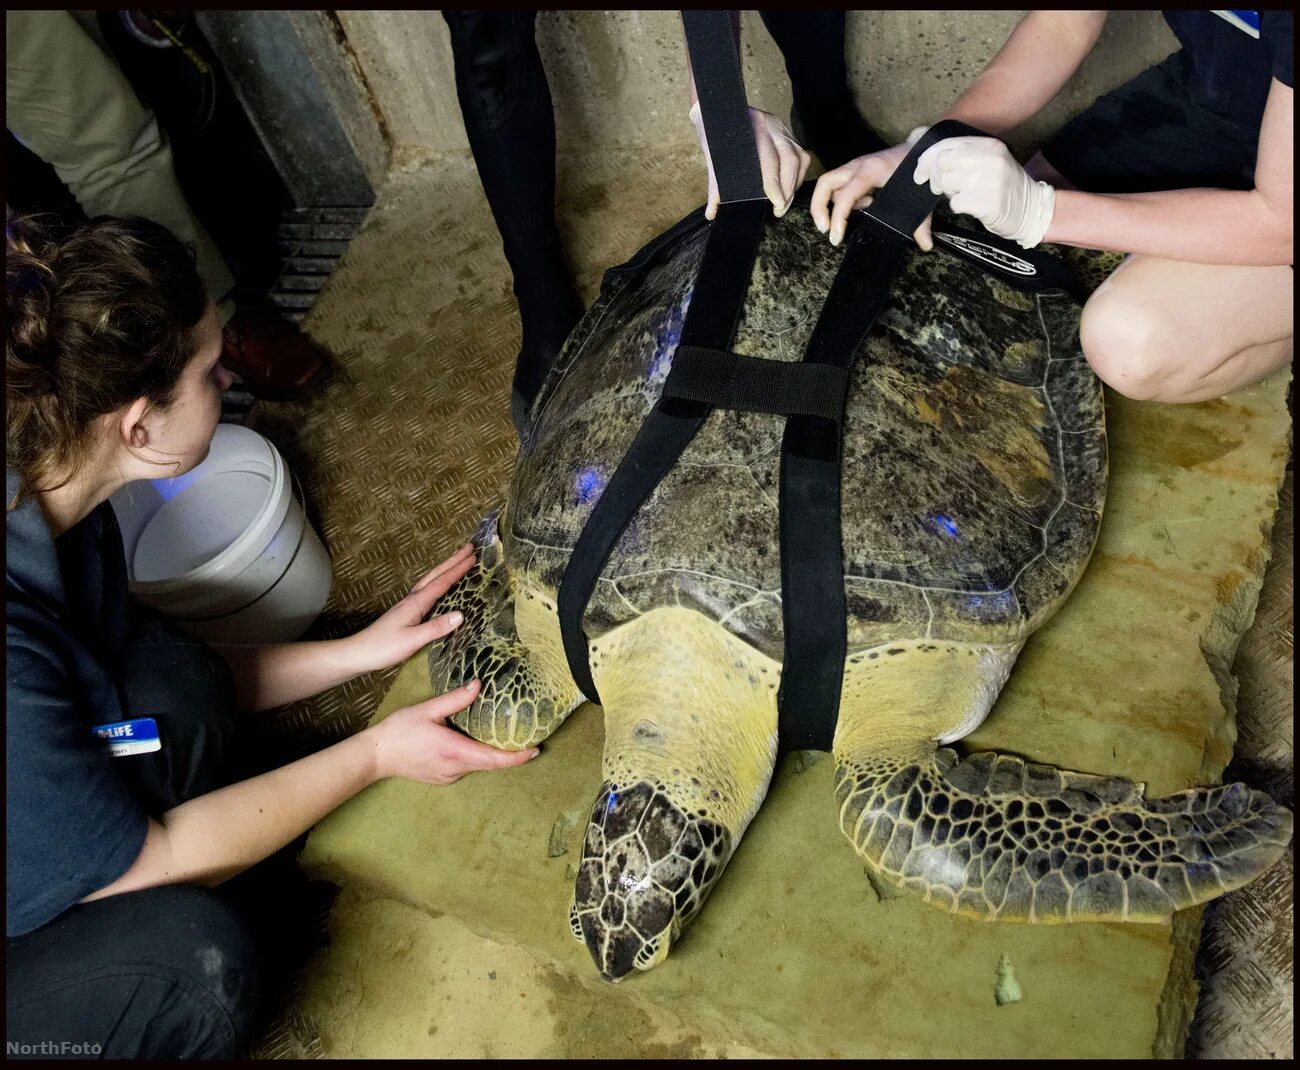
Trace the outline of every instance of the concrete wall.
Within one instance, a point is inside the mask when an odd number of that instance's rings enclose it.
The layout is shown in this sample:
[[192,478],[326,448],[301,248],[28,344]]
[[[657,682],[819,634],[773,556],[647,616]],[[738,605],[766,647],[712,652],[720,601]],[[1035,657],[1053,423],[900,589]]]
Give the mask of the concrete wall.
[[[346,67],[338,62],[337,47],[317,21],[325,18],[321,12],[239,11],[210,10],[198,13],[200,28],[230,77],[231,84],[297,206],[367,206],[374,203],[374,191],[386,168],[386,150],[382,168],[367,168],[356,146],[366,148],[368,129],[376,125],[373,117],[360,132],[344,124],[357,109],[357,95],[340,92]],[[302,29],[316,29],[329,50],[322,54],[319,43],[304,39]]]
[[346,36],[333,11],[300,10],[283,12],[294,28],[303,47],[309,55],[323,91],[330,99],[338,119],[352,145],[353,149],[373,188],[377,189],[387,171],[390,155],[390,139],[376,101],[353,54],[347,44]]
[[[554,96],[560,152],[573,154],[655,144],[667,151],[691,149],[695,141],[686,114],[688,98],[680,18],[676,11],[546,11],[539,14],[537,37]],[[885,136],[902,138],[913,126],[933,120],[999,49],[1023,12],[867,11],[849,13],[848,56],[854,90],[862,113]],[[345,38],[344,46],[367,88],[389,147],[403,160],[468,149],[454,89],[449,34],[440,14],[427,11],[337,11],[331,13]],[[1015,137],[1015,147],[1023,149],[1104,93],[1175,49],[1176,41],[1156,11],[1113,12],[1101,42],[1057,99]],[[744,70],[751,103],[784,116],[789,114],[790,96],[781,55],[754,11],[743,16]]]

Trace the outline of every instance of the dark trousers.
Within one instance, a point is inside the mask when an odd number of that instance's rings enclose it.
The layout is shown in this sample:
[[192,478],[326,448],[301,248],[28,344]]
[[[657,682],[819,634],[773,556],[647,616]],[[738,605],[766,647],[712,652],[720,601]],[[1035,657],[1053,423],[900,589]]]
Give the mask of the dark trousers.
[[[78,1057],[237,1057],[248,1047],[256,1029],[268,975],[266,939],[239,896],[247,874],[216,888],[172,884],[79,904],[33,932],[6,942],[6,1042],[21,1046],[12,1055]],[[226,663],[217,653],[158,619],[150,619],[133,637],[122,665],[127,717],[154,716],[163,748],[155,753],[112,759],[154,816],[229,782],[234,771],[235,693]]]
[[887,143],[865,122],[855,105],[849,85],[845,50],[846,34],[846,13],[842,10],[762,10],[761,14],[765,27],[782,52],[790,82],[795,113],[805,145],[816,155],[825,169],[833,169],[854,158],[887,147]]
[[564,258],[555,217],[555,130],[552,97],[534,37],[535,11],[499,10],[443,10],[450,31],[457,94],[473,156],[512,272],[523,336],[514,379],[515,406],[530,404],[582,310]]
[[1182,48],[1113,91],[1102,96],[1055,133],[1040,148],[1047,162],[1083,191],[1102,193],[1133,193],[1188,188],[1217,188],[1246,191],[1253,187],[1259,128],[1232,121],[1217,113],[1204,98],[1191,57]]
[[[505,10],[443,11],[451,37],[457,94],[476,165],[510,265],[522,322],[523,340],[515,374],[516,403],[530,403],[582,310],[570,281],[555,220],[555,128],[552,97],[535,40],[535,11]],[[763,11],[763,22],[783,53],[792,88],[795,109],[809,147],[829,170],[856,156],[885,147],[885,142],[867,126],[856,109],[847,81],[844,11]]]

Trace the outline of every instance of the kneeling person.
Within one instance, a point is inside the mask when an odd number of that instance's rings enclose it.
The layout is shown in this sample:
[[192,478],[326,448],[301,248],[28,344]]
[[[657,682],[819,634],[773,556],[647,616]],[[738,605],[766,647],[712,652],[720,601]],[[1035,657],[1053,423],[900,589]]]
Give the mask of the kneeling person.
[[428,617],[439,597],[475,564],[469,545],[435,568],[375,623],[346,639],[212,649],[128,602],[124,550],[108,497],[128,481],[181,475],[204,461],[218,422],[221,392],[231,379],[220,363],[222,336],[215,306],[205,293],[189,250],[157,223],[104,218],[57,241],[26,220],[10,220],[7,246],[6,473],[7,1041],[45,1053],[46,1043],[67,1041],[104,1057],[228,1057],[240,1055],[254,1034],[271,966],[260,932],[228,882],[281,850],[332,809],[378,779],[393,776],[446,785],[471,771],[523,764],[536,750],[505,753],[465,737],[443,723],[477,696],[478,681],[393,714],[382,722],[296,762],[253,776],[235,710],[259,711],[311,696],[365,672],[395,665],[460,624],[459,614]]

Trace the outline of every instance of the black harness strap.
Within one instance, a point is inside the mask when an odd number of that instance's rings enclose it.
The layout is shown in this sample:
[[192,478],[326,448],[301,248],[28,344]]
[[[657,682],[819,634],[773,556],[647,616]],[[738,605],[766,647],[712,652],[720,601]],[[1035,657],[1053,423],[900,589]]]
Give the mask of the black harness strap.
[[683,10],[682,16],[693,78],[701,109],[705,135],[722,203],[765,199],[762,177],[745,95],[739,54],[732,28],[730,11],[722,10]]
[[[741,78],[739,56],[727,11],[684,11],[683,18],[694,78],[722,202],[709,233],[678,349],[730,350],[768,211]],[[572,551],[558,592],[557,607],[566,657],[577,686],[589,700],[600,702],[591,672],[588,643],[582,620],[588,601],[610,555],[627,524],[675,464],[714,407],[700,397],[661,395],[602,493]]]
[[788,415],[802,414],[838,421],[848,383],[848,369],[824,364],[783,362],[698,347],[678,346],[669,375],[664,384],[662,396],[705,402],[722,409]]
[[[847,619],[841,525],[841,449],[844,396],[833,419],[798,414],[787,420],[782,446],[779,499],[784,654],[779,701],[779,733],[782,749],[829,749],[836,724],[847,644]],[[905,245],[889,231],[866,232],[859,228],[828,294],[804,357],[806,363],[847,370],[862,340],[883,307],[894,271],[905,252]]]
[[977,265],[986,272],[1000,278],[1015,288],[1030,292],[1057,290],[1065,291],[1081,307],[1089,295],[1069,265],[1057,256],[1038,248],[1026,250],[1009,240],[1001,238],[986,231],[976,231],[961,226],[954,222],[947,222],[933,230],[936,248]]
[[[784,653],[779,701],[779,738],[782,749],[831,749],[838,713],[847,646],[847,619],[842,538],[842,397],[833,421],[819,415],[794,415],[788,418],[783,439],[779,495]],[[805,352],[804,363],[830,366],[847,371],[872,325],[885,306],[896,269],[913,247],[913,233],[940,199],[911,179],[919,155],[940,139],[979,132],[959,122],[936,123],[910,151],[889,182],[876,193],[864,219],[850,232],[849,245]]]
[[848,646],[841,523],[841,448],[844,412],[853,358],[886,302],[895,271],[912,246],[912,234],[939,199],[911,180],[917,157],[939,139],[980,132],[957,122],[939,122],[916,144],[850,234],[848,247],[801,362],[770,361],[730,352],[768,210],[740,80],[739,61],[726,12],[683,12],[694,73],[722,202],[711,228],[679,345],[660,396],[596,504],[574,548],[559,589],[558,612],[566,655],[577,685],[588,698],[598,702],[582,618],[594,587],[625,527],[677,462],[714,407],[786,415],[782,449],[779,504],[785,649],[779,703],[779,736],[782,749],[831,749]]

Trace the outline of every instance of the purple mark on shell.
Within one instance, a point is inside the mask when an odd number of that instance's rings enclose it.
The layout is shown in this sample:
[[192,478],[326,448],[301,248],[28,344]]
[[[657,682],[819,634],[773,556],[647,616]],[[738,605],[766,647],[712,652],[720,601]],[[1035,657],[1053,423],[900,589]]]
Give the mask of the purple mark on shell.
[[574,478],[574,492],[576,500],[579,504],[588,504],[598,499],[602,493],[608,481],[608,474],[599,466],[587,466],[578,470]]
[[659,316],[653,329],[655,344],[655,349],[649,364],[647,375],[648,382],[662,383],[671,370],[673,357],[680,342],[683,326],[693,293],[693,285],[687,289],[679,300],[664,313]]

